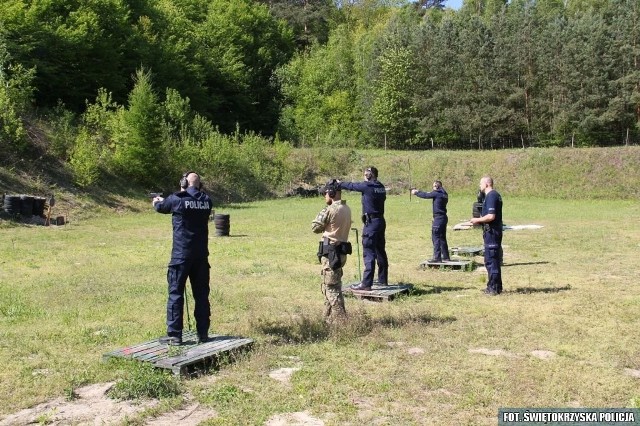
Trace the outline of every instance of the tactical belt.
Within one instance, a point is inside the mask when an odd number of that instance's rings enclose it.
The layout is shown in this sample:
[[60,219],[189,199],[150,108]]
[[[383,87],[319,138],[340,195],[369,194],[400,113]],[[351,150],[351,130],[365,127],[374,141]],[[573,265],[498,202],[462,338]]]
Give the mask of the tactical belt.
[[377,213],[366,213],[364,214],[370,218],[383,218],[383,214]]

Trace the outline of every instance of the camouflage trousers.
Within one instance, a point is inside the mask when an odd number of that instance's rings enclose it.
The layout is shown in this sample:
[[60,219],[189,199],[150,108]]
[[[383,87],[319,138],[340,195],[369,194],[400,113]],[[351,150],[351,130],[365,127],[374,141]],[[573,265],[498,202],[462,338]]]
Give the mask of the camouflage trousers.
[[324,306],[324,317],[326,321],[331,321],[337,319],[341,319],[346,316],[346,312],[342,290],[342,278],[343,272],[342,267],[346,263],[347,255],[341,255],[341,267],[337,270],[332,270],[329,264],[329,259],[325,256],[321,257],[322,269],[321,274],[323,278],[321,289],[325,299]]

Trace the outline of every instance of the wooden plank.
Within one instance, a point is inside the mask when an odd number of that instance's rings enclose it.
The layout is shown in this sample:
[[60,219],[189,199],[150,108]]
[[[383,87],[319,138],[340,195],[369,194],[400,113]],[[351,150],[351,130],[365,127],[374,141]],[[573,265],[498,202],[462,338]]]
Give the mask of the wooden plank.
[[371,291],[353,290],[350,286],[358,283],[352,283],[342,287],[342,289],[344,294],[353,296],[359,299],[378,301],[391,301],[397,296],[408,293],[413,288],[413,284],[401,284],[403,283],[384,285],[378,285],[374,283]]
[[192,349],[174,356],[163,358],[154,364],[159,367],[171,369],[175,374],[184,373],[185,368],[202,361],[210,361],[218,357],[224,353],[228,353],[234,350],[253,343],[252,339],[247,339],[229,338],[229,336],[216,336],[216,338],[196,346]]
[[197,334],[192,331],[184,331],[182,345],[176,346],[170,346],[166,344],[161,344],[157,339],[144,343],[123,348],[104,354],[102,358],[107,359],[111,357],[130,359],[143,362],[150,362],[156,367],[170,370],[176,374],[187,374],[194,369],[211,366],[225,356],[232,355],[242,350],[249,350],[253,344],[253,339],[234,336],[218,335],[210,335],[208,342],[197,344]]
[[479,255],[483,255],[484,251],[484,246],[473,246],[471,247],[453,247],[449,249],[450,254],[453,255],[466,256],[470,256],[468,257]]
[[468,221],[464,222],[462,222],[457,224],[453,226],[453,229],[454,231],[459,230],[466,230],[470,229],[477,228],[481,227],[481,225],[475,225]]
[[471,260],[451,260],[447,262],[431,262],[426,260],[419,264],[422,270],[431,269],[449,269],[454,270],[469,271],[473,270],[474,262]]

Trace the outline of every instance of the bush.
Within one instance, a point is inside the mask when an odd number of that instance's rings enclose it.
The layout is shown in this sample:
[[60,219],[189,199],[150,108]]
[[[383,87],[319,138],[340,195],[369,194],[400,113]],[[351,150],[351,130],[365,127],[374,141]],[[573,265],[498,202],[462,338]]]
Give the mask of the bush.
[[100,176],[100,156],[101,148],[94,138],[90,135],[86,129],[83,129],[76,139],[69,163],[74,176],[75,183],[82,187],[86,187],[95,183]]
[[142,363],[133,365],[129,377],[119,381],[115,384],[113,388],[108,392],[108,396],[113,399],[126,400],[131,400],[147,398],[153,398],[157,399],[174,397],[181,394],[181,388],[178,379],[172,374],[168,372],[156,370],[152,365],[145,363]]

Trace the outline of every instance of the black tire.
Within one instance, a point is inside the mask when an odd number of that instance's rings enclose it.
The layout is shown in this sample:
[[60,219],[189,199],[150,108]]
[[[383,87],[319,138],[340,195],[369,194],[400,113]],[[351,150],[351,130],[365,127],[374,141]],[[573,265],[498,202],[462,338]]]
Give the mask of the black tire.
[[5,212],[12,216],[18,215],[20,213],[21,203],[21,199],[19,195],[5,195],[4,200],[3,209],[4,207]]
[[44,216],[44,211],[46,200],[45,198],[41,197],[35,197],[33,203],[33,215],[36,216]]
[[214,222],[216,230],[215,236],[229,236],[230,228],[230,215],[226,214],[214,214]]
[[20,198],[21,202],[20,207],[20,215],[26,218],[30,218],[33,214],[33,206],[34,198],[33,196],[25,195],[21,195]]
[[475,218],[481,217],[482,215],[482,209],[483,203],[479,203],[475,202],[477,203],[473,203],[472,213],[472,217]]

